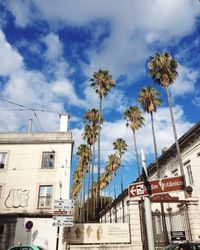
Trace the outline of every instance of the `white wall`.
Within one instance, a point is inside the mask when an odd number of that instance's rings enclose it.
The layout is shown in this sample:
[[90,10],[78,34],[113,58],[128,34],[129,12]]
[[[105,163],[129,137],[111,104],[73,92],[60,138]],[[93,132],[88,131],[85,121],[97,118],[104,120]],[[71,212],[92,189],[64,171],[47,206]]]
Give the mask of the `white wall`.
[[[25,213],[23,212],[33,213],[40,212],[37,208],[39,185],[45,184],[46,185],[53,185],[53,199],[60,199],[60,180],[62,183],[62,198],[69,199],[69,192],[71,153],[71,144],[20,144],[16,144],[14,145],[0,145],[0,152],[8,151],[7,163],[5,169],[0,169],[0,185],[3,185],[0,203],[0,213],[18,212]],[[50,152],[55,150],[55,169],[41,169],[42,155],[44,151]],[[9,203],[7,199],[7,202],[13,207],[9,208],[5,206],[5,202],[8,197],[11,190],[14,190],[15,196],[11,198]],[[19,206],[21,201],[23,207]],[[14,199],[16,203],[12,205]],[[24,206],[27,200],[27,205]],[[18,189],[22,190],[17,192]],[[18,207],[14,207],[15,204]]]

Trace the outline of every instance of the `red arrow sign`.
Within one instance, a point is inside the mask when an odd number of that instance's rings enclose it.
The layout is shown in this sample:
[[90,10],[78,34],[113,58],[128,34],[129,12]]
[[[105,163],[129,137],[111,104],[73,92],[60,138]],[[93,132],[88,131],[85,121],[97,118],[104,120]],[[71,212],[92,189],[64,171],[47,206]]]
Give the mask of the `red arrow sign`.
[[148,196],[146,195],[165,193],[172,192],[180,190],[185,190],[184,179],[181,175],[177,177],[166,178],[162,179],[158,179],[147,182],[139,182],[129,185],[128,189],[129,193],[129,197],[144,196]]

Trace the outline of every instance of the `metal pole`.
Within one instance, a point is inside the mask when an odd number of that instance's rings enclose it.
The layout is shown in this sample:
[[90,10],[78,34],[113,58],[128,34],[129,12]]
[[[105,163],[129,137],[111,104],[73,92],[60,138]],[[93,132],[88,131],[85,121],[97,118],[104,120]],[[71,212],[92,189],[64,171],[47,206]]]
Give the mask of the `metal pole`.
[[58,250],[59,242],[59,237],[60,227],[58,225],[57,229],[57,233],[56,246],[56,250]]
[[[144,200],[145,211],[146,227],[147,231],[148,245],[148,249],[151,250],[155,250],[154,238],[153,231],[152,213],[151,210],[151,202],[149,197],[145,197]],[[141,150],[142,166],[144,170],[145,174],[146,173],[148,179],[148,175],[146,166],[146,162],[144,150]]]

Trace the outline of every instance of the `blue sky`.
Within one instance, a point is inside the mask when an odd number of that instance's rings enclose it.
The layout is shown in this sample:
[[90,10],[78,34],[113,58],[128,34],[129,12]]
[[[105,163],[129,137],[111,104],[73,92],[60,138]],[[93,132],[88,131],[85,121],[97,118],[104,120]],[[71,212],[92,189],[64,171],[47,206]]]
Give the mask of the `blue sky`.
[[[179,63],[178,71],[179,75],[174,85],[170,87],[178,133],[179,136],[183,135],[189,128],[199,120],[200,96],[199,80],[200,56],[200,3],[196,0],[129,0],[125,1],[121,0],[67,0],[49,1],[33,0],[28,1],[20,0],[0,0],[0,53],[1,63],[0,72],[1,98],[30,107],[37,109],[43,109],[52,112],[37,112],[38,121],[32,111],[15,111],[19,108],[0,99],[0,131],[22,131],[26,130],[28,119],[34,118],[34,131],[58,131],[59,125],[59,113],[65,111],[71,113],[70,128],[74,135],[75,141],[75,149],[82,142],[81,138],[84,112],[94,107],[98,109],[98,98],[90,86],[89,80],[94,72],[100,68],[109,70],[117,85],[104,100],[103,110],[104,122],[102,130],[102,169],[109,153],[113,153],[112,142],[120,136],[128,142],[128,151],[124,158],[124,175],[125,187],[137,176],[132,135],[130,129],[126,128],[123,118],[123,113],[126,108],[136,104],[135,100],[141,87],[153,83],[148,76],[147,63],[149,56],[154,56],[156,52],[169,52]],[[163,103],[155,115],[156,134],[159,153],[164,146],[169,146],[174,142],[165,92],[161,87],[154,85],[162,94]],[[138,149],[144,148],[149,163],[153,158],[153,152],[150,119],[148,115],[144,113],[145,125],[137,133]],[[74,157],[73,168],[76,162]]]

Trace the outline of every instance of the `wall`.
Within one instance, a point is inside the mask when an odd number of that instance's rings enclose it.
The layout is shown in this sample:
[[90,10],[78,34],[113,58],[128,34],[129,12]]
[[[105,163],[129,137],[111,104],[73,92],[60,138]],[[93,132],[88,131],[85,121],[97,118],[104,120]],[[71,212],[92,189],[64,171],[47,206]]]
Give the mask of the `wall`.
[[[7,151],[8,153],[7,163],[5,169],[0,169],[0,185],[3,186],[1,195],[0,210],[1,213],[19,212],[22,213],[33,213],[40,212],[37,208],[37,204],[39,185],[44,184],[52,184],[54,189],[53,199],[58,199],[60,196],[60,181],[62,181],[62,190],[61,195],[64,199],[69,198],[70,165],[71,161],[71,144],[28,144],[30,145],[22,144],[15,144],[13,145],[0,145],[0,152]],[[55,151],[55,169],[41,169],[42,155],[43,151],[52,151]]]
[[[15,235],[15,240],[14,244],[17,245],[20,243],[23,244],[32,244],[37,245],[42,247],[46,250],[55,250],[56,248],[56,232],[57,228],[52,226],[52,219],[50,218],[17,218],[17,223]],[[27,221],[31,221],[33,222],[33,226],[32,230],[28,232],[25,228],[24,226]],[[60,240],[60,248],[58,249],[63,249],[62,244],[62,240]],[[62,232],[59,234],[62,235]]]

